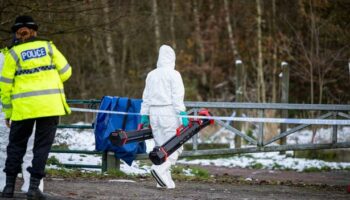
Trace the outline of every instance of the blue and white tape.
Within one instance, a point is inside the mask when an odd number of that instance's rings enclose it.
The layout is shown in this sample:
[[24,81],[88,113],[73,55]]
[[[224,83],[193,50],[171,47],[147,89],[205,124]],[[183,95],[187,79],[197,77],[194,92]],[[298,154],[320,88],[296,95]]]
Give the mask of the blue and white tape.
[[[282,118],[263,118],[247,117],[243,117],[221,116],[206,116],[190,115],[184,116],[178,115],[179,118],[185,117],[197,119],[209,119],[225,121],[251,122],[264,123],[274,123],[297,124],[303,124],[324,125],[350,125],[350,119],[304,119]],[[140,115],[140,113],[136,113],[124,112],[117,111],[99,110],[95,109],[75,108],[71,108],[72,111],[79,112],[103,113],[109,114],[128,115]],[[163,116],[171,116],[169,115],[160,115]]]

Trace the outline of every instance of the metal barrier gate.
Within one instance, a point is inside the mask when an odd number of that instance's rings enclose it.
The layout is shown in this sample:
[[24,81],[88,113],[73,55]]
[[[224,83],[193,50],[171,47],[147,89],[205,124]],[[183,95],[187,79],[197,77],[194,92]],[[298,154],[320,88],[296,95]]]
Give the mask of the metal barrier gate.
[[[276,151],[301,150],[331,149],[342,148],[350,148],[350,141],[342,142],[338,142],[338,125],[336,124],[332,125],[332,142],[321,144],[297,144],[271,145],[276,141],[312,125],[304,123],[293,127],[288,130],[280,132],[278,135],[264,142],[264,120],[257,123],[258,131],[257,139],[249,136],[237,129],[229,123],[219,119],[215,119],[215,123],[223,127],[244,139],[250,145],[245,147],[237,148],[216,149],[204,150],[198,150],[197,134],[192,140],[193,150],[191,151],[184,151],[180,157],[187,157],[209,155],[220,155],[242,153],[269,152]],[[335,120],[339,118],[345,119],[347,125],[349,125],[350,114],[350,105],[301,104],[262,103],[242,103],[220,102],[184,102],[187,108],[195,113],[201,108],[207,108],[210,110],[217,110],[224,109],[237,110],[237,109],[248,110],[255,109],[259,119],[264,119],[265,113],[266,110],[275,110],[285,112],[290,110],[306,112],[319,112],[319,115],[313,120],[322,120],[331,118],[331,120]],[[102,167],[102,171],[104,171],[108,168],[119,167],[119,161],[115,161],[115,158],[106,152],[86,151],[54,150],[50,152],[59,153],[99,154],[102,154],[102,166],[84,165],[64,165],[68,167],[76,167],[89,168]],[[86,104],[91,105],[88,107],[97,108],[101,100],[68,100],[68,104]],[[93,129],[92,124],[91,126],[59,125],[59,128],[84,128]],[[142,154],[137,156],[137,159],[144,159],[148,158],[148,155]]]
[[[63,163],[63,166],[69,168],[101,168],[102,172],[107,170],[107,152],[94,151],[82,150],[72,150],[58,149],[52,148],[50,152],[53,153],[65,153],[80,154],[101,155],[102,159],[102,165],[85,165],[71,164]],[[67,102],[70,106],[75,105],[86,106],[90,108],[96,109],[101,102],[101,100],[67,100]],[[92,122],[90,125],[78,125],[64,124],[60,123],[58,126],[59,129],[67,128],[72,129],[91,129],[91,131],[94,127]]]
[[[286,131],[279,133],[278,135],[267,141],[263,141],[264,135],[264,122],[258,122],[258,138],[256,139],[250,137],[224,122],[220,120],[215,120],[216,123],[222,126],[245,139],[249,143],[256,146],[254,147],[239,148],[231,149],[209,150],[200,150],[188,152],[184,152],[183,156],[215,155],[226,154],[243,153],[266,152],[276,151],[299,150],[331,149],[338,148],[350,148],[350,142],[337,142],[338,131],[337,133],[338,125],[333,125],[332,136],[332,141],[327,144],[313,144],[281,145],[275,146],[269,145],[274,142],[307,127],[312,124],[304,124],[298,125]],[[336,119],[339,117],[350,119],[350,115],[346,112],[350,112],[350,105],[326,105],[304,104],[291,104],[269,103],[236,103],[202,102],[187,102],[186,106],[198,109],[202,107],[213,108],[246,109],[256,109],[259,118],[264,118],[264,110],[288,110],[311,111],[326,111],[326,113],[317,117],[317,119],[325,119],[329,118]]]

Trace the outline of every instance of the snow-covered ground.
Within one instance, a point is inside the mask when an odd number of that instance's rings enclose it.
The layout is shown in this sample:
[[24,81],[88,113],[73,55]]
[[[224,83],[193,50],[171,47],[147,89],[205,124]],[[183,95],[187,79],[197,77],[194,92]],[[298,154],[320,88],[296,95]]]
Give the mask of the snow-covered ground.
[[[303,171],[308,168],[329,169],[339,170],[344,169],[350,169],[350,162],[328,162],[320,160],[316,160],[297,158],[292,158],[291,156],[292,152],[289,152],[285,155],[281,155],[277,152],[271,152],[269,153],[259,153],[241,154],[240,156],[236,156],[214,159],[197,159],[193,160],[181,159],[177,163],[189,164],[209,165],[231,167],[253,168],[274,169],[286,169],[290,170]],[[55,142],[55,145],[64,144],[73,150],[94,150],[95,146],[95,139],[92,131],[80,130],[62,129],[58,131]],[[61,163],[80,164],[101,164],[101,156],[73,154],[65,154],[51,153],[50,156],[55,156]],[[288,136],[287,140],[288,144],[301,144],[310,143],[312,135],[311,130],[303,130]],[[140,174],[149,173],[150,168],[151,167],[143,164],[141,165],[139,161],[135,161],[131,167],[122,162],[121,170],[128,174]],[[321,143],[331,141],[331,128],[322,128],[317,131],[315,138],[315,143]],[[338,134],[338,141],[342,142],[346,141],[350,141],[350,127],[339,127]],[[146,140],[147,152],[151,151],[154,146],[153,140]],[[222,142],[229,142],[225,139],[221,139]]]

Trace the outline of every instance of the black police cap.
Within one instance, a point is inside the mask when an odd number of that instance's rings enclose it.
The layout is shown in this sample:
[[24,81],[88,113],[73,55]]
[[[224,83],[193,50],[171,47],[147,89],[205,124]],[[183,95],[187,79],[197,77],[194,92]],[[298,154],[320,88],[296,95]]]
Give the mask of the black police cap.
[[22,15],[22,16],[17,17],[14,24],[11,28],[12,32],[14,33],[19,29],[23,27],[26,27],[32,29],[36,31],[38,30],[38,26],[31,16]]

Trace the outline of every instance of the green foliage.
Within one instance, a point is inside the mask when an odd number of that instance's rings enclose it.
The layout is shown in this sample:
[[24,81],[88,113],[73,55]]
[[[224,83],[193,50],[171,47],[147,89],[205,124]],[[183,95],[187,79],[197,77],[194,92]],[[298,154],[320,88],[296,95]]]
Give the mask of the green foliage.
[[251,154],[239,154],[240,157],[252,158],[255,157]]
[[206,179],[210,177],[208,176],[210,176],[208,171],[202,168],[196,167],[192,167],[192,173],[197,177],[203,178]]
[[52,148],[50,149],[55,150],[69,150],[69,146],[67,144],[63,143],[62,144],[58,144],[57,146],[57,144],[52,146]]
[[109,169],[106,174],[109,176],[114,177],[127,177],[127,175],[123,172],[118,169]]
[[263,164],[262,164],[258,162],[254,162],[256,161],[252,162],[250,165],[250,168],[255,169],[263,169]]
[[[185,166],[179,165],[175,165],[177,166],[172,167],[171,171],[173,176],[177,179],[182,179],[186,180],[191,179],[198,179],[205,180],[211,177],[209,173],[208,170],[205,169],[200,167],[195,166],[191,166],[187,165]],[[193,175],[193,177],[185,175],[185,171]]]
[[[246,133],[247,136],[253,139],[256,139],[254,135],[253,134],[253,130],[252,129],[248,129]],[[244,140],[241,140],[246,144],[248,144],[248,141]]]
[[105,173],[91,171],[87,171],[79,169],[78,169],[56,168],[58,169],[46,169],[46,172],[49,177],[53,177],[70,178],[85,178],[94,179],[113,178],[133,178],[133,176],[131,175],[127,175],[119,170],[115,169],[111,170],[109,170]]
[[75,169],[60,168],[56,169],[46,169],[47,176],[52,177],[71,178],[100,178],[103,176],[99,173],[95,172],[86,172],[81,170]]
[[205,155],[201,156],[195,156],[187,157],[184,159],[189,160],[204,159],[214,159],[225,158],[229,158],[233,156],[236,156],[234,155]]
[[184,167],[182,166],[176,165],[177,166],[173,166],[171,169],[172,174],[176,175],[180,175],[184,173],[183,172]]
[[350,171],[350,166],[346,167],[342,167],[340,168],[341,170]]
[[59,161],[55,156],[50,156],[48,159],[46,164],[49,165],[51,165],[62,166],[62,165]]
[[304,151],[295,151],[295,157],[299,158],[316,159],[328,161],[337,161],[338,158],[337,153],[336,151],[318,150],[306,150]]
[[[197,145],[198,149],[198,150],[215,149],[225,149],[229,148],[229,144],[212,143],[201,143]],[[184,146],[184,150],[188,151],[189,150],[193,150],[193,145],[188,143],[187,143],[182,146]]]
[[331,171],[332,169],[331,167],[327,166],[322,166],[320,167],[308,167],[303,170],[303,172],[320,172]]
[[255,139],[255,136],[253,135],[253,131],[254,130],[250,129],[246,132],[247,136],[248,136],[254,139]]
[[273,170],[282,169],[283,169],[283,166],[278,164],[279,163],[273,163],[272,168]]

